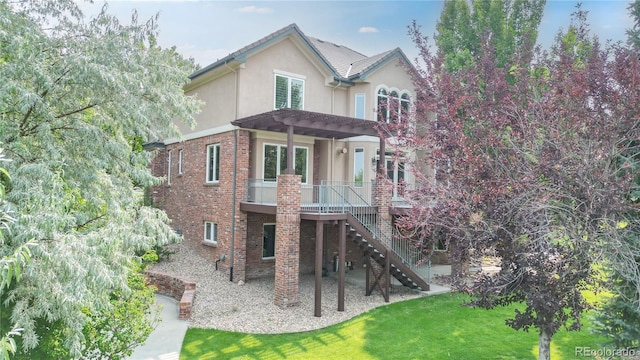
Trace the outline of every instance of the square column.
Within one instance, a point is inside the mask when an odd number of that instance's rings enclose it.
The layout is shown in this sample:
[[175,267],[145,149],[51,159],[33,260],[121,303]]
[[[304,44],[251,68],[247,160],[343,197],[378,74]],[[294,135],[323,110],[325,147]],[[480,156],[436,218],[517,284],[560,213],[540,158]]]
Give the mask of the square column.
[[274,304],[282,308],[299,305],[299,270],[300,248],[300,215],[301,193],[301,176],[288,174],[278,175],[277,193],[276,231],[275,248],[275,271]]
[[377,208],[379,214],[383,219],[391,221],[391,216],[389,212],[389,209],[392,204],[392,197],[393,185],[390,180],[385,177],[379,176],[378,177],[373,185],[373,198],[372,205]]

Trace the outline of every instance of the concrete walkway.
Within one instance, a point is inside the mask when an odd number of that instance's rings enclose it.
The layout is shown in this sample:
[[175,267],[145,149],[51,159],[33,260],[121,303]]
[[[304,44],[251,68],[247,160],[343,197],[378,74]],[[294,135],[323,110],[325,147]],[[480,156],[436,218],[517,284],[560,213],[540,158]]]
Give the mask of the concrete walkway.
[[184,337],[189,324],[188,321],[178,319],[179,311],[178,302],[174,299],[170,297],[156,294],[156,306],[161,306],[162,308],[160,316],[162,320],[150,335],[145,344],[135,349],[134,353],[127,359],[132,360],[178,360]]

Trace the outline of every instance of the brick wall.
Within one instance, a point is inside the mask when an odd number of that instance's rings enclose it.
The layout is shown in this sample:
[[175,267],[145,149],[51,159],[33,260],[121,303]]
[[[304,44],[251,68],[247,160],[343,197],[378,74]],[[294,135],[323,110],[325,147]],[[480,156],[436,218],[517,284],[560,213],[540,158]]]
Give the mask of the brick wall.
[[[275,276],[275,259],[262,259],[263,223],[276,223],[276,216],[268,214],[257,214],[253,213],[247,215],[247,279],[270,277]],[[300,223],[300,239],[299,274],[310,274],[314,273],[315,249],[315,221],[302,220]]]
[[268,214],[260,214],[252,213],[247,215],[247,247],[246,254],[247,258],[246,269],[246,278],[248,279],[266,277],[273,277],[275,272],[275,259],[262,259],[263,237],[263,223],[276,223],[276,216]]
[[149,271],[145,271],[145,276],[147,284],[155,286],[157,289],[156,293],[169,296],[179,301],[179,319],[190,319],[194,299],[195,299],[196,286],[195,282],[186,279],[182,277],[167,274],[159,272]]
[[[162,177],[166,175],[167,166],[167,154],[164,148],[150,150],[156,154],[152,161],[150,165],[151,170],[153,175],[158,177]],[[163,208],[165,201],[165,185],[155,186],[149,189],[149,193],[146,193],[145,196],[148,196],[152,204],[161,208]]]
[[276,236],[275,252],[276,256],[274,294],[274,303],[280,307],[287,307],[299,304],[299,278],[300,226],[301,176],[285,174],[278,177],[277,192]]
[[[239,204],[244,195],[249,172],[250,134],[245,130],[238,130],[237,138],[236,177],[236,187],[233,182],[234,150],[234,135],[233,131],[203,137],[167,145],[165,149],[159,152],[151,166],[156,176],[167,176],[167,153],[172,150],[171,186],[166,183],[153,189],[155,204],[166,211],[172,222],[172,227],[183,234],[185,245],[192,247],[213,262],[219,259],[223,254],[227,255],[226,260],[219,262],[219,270],[228,273],[231,265],[230,251],[232,235],[234,236],[233,281],[245,280],[246,247],[246,214],[240,211]],[[211,184],[206,183],[206,163],[207,147],[211,144],[220,144],[220,182]],[[216,245],[204,242],[204,221],[216,222],[218,231]],[[183,174],[178,173],[179,150],[183,150]],[[232,215],[235,209],[235,232],[233,227]],[[234,192],[237,200],[235,204],[233,202]]]

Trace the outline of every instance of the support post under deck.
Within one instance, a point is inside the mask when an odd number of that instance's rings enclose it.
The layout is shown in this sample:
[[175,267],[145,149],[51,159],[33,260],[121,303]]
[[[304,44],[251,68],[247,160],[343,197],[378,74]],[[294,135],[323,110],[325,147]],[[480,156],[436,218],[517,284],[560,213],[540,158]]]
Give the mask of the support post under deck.
[[316,221],[316,235],[315,258],[315,303],[314,316],[321,317],[321,295],[322,273],[323,240],[324,236],[323,233],[324,221]]
[[339,257],[340,261],[338,279],[338,311],[344,311],[345,303],[345,274],[346,252],[346,220],[339,220],[338,224],[339,228]]

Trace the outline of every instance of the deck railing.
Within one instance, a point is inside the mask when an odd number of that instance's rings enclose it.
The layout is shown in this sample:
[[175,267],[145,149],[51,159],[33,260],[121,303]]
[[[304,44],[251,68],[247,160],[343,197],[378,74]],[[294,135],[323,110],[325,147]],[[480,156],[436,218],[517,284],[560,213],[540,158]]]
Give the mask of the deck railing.
[[[371,183],[358,183],[335,181],[322,181],[320,185],[301,184],[301,205],[302,211],[325,212],[334,212],[344,209],[344,200],[346,199],[360,206],[370,206],[372,193]],[[247,183],[246,198],[242,201],[268,205],[275,205],[277,202],[277,182],[261,179],[249,179]],[[348,188],[350,191],[344,191]]]
[[[325,214],[330,213],[348,213],[354,216],[376,239],[384,244],[408,266],[424,279],[430,282],[430,270],[428,266],[424,266],[427,262],[426,256],[414,242],[401,235],[397,229],[389,220],[382,218],[378,212],[373,210],[372,202],[374,185],[372,183],[333,181],[324,181],[319,185],[301,184],[301,211]],[[246,201],[269,205],[277,205],[277,183],[273,181],[267,181],[260,179],[249,179],[248,184]]]

